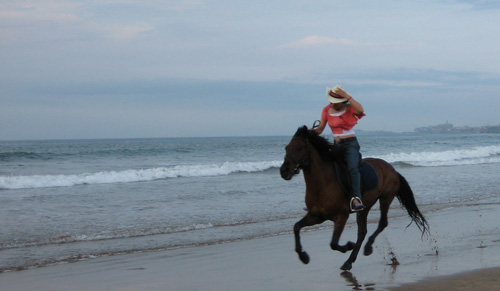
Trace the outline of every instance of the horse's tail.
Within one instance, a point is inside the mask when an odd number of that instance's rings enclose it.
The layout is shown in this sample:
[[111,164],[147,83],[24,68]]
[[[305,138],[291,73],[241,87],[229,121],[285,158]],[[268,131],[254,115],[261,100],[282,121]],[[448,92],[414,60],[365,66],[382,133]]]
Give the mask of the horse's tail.
[[407,211],[412,220],[422,232],[422,235],[429,231],[429,226],[426,220],[418,208],[416,204],[413,192],[410,187],[406,179],[402,175],[398,173],[400,182],[400,187],[397,194],[398,199],[402,205],[406,208]]

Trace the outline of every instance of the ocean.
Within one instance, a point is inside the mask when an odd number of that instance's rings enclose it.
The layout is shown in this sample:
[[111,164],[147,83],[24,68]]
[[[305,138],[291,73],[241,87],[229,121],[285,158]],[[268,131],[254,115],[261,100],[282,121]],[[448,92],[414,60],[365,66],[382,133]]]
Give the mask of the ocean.
[[[288,182],[280,178],[279,169],[285,153],[284,148],[291,139],[292,132],[288,136],[139,139],[17,141],[0,141],[0,271],[17,270],[120,254],[193,247],[291,233],[294,223],[303,216],[305,184],[301,173]],[[500,186],[497,175],[500,171],[500,134],[450,134],[446,135],[400,134],[374,135],[361,132],[358,136],[363,156],[381,158],[391,163],[409,182],[415,194],[416,200],[423,213],[470,203],[486,203],[500,200]],[[395,199],[389,213],[390,217],[407,215]],[[369,215],[369,233],[374,230],[379,215],[376,210]],[[354,227],[355,220],[353,215],[346,227]],[[327,222],[315,228],[333,227]]]

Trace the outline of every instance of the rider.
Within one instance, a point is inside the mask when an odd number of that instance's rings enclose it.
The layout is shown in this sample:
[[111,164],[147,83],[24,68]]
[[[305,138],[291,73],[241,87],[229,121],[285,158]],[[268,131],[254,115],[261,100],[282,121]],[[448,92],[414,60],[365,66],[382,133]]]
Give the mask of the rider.
[[352,188],[350,205],[351,211],[360,211],[365,208],[361,200],[361,194],[360,190],[361,184],[361,179],[358,166],[360,161],[360,147],[353,128],[357,123],[359,119],[365,116],[363,106],[349,95],[341,86],[338,85],[332,88],[326,88],[326,96],[330,104],[323,108],[319,126],[313,130],[320,134],[322,133],[327,123],[333,132],[334,138],[334,146],[343,154],[346,161],[351,181]]

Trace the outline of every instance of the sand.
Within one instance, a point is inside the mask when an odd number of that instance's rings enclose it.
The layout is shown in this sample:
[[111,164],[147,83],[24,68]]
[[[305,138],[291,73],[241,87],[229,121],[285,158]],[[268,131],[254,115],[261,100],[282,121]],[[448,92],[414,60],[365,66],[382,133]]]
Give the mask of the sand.
[[490,269],[485,269],[464,273],[454,275],[435,278],[430,279],[416,283],[406,284],[396,288],[390,290],[403,290],[407,291],[420,290],[432,291],[445,290],[461,291],[480,290],[500,290],[500,268],[494,268]]
[[[0,290],[354,290],[471,290],[500,290],[498,279],[500,275],[500,233],[498,220],[500,204],[472,204],[425,214],[431,226],[431,236],[422,237],[415,224],[405,228],[410,221],[408,217],[392,218],[387,229],[379,236],[374,246],[374,253],[368,257],[360,255],[350,272],[343,272],[339,268],[349,255],[330,250],[329,243],[332,233],[330,224],[325,223],[326,229],[302,232],[303,247],[310,255],[311,261],[307,266],[301,263],[294,251],[293,233],[288,233],[277,236],[212,245],[94,258],[72,263],[54,265],[21,271],[8,272],[0,274]],[[355,239],[356,228],[354,224],[349,224],[343,234],[341,242]],[[376,224],[369,224],[369,233],[374,231]],[[378,217],[378,213],[371,213],[370,218]]]

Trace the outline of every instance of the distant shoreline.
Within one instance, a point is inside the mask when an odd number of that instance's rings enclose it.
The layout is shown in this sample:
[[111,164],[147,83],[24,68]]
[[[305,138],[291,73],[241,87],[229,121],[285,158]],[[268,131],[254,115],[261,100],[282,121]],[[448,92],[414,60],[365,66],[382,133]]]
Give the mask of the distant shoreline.
[[452,124],[447,122],[445,124],[423,127],[415,128],[414,132],[417,133],[445,134],[450,133],[459,133],[463,134],[472,133],[500,133],[500,124],[491,126],[490,125],[478,127],[472,127],[468,126],[456,127]]

